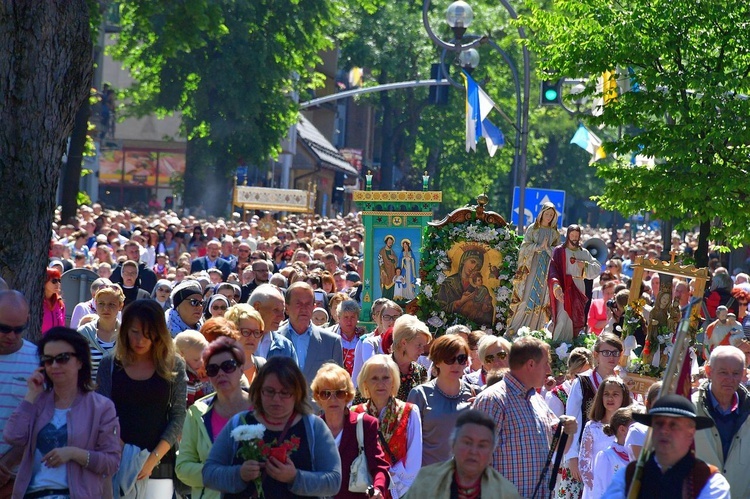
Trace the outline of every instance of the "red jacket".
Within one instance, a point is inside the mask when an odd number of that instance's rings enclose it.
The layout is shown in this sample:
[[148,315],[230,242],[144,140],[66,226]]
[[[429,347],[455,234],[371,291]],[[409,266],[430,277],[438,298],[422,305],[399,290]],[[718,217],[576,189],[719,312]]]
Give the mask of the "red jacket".
[[[388,473],[389,466],[378,439],[378,420],[370,415],[365,414],[363,420],[364,448],[366,457],[375,488],[379,489],[382,494],[386,496],[390,479]],[[339,448],[342,470],[342,483],[340,491],[334,498],[339,499],[358,499],[368,497],[363,493],[354,493],[348,491],[351,465],[358,454],[358,445],[356,433],[357,414],[351,412],[347,409],[344,415],[344,423]]]

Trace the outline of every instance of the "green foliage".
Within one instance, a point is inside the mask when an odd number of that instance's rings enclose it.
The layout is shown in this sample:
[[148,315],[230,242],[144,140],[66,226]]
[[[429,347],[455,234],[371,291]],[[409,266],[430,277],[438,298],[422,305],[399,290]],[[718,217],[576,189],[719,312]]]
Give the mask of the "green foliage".
[[125,94],[131,115],[153,113],[164,115],[180,110],[183,117],[183,133],[194,143],[194,151],[203,150],[207,158],[204,164],[217,165],[220,173],[228,174],[242,157],[248,163],[262,164],[269,156],[278,152],[278,144],[296,118],[296,105],[290,97],[291,92],[305,91],[315,80],[315,66],[321,62],[320,51],[331,47],[331,40],[324,35],[332,29],[337,2],[323,0],[255,0],[248,2],[193,0],[175,3],[156,0],[140,0],[121,3],[120,17],[122,30],[112,52],[138,80]]
[[[532,14],[521,20],[534,34],[531,46],[541,56],[539,69],[556,77],[583,78],[587,80],[585,97],[602,96],[596,88],[596,79],[606,70],[615,70],[623,87],[618,98],[605,106],[602,116],[586,118],[591,126],[622,128],[622,138],[605,130],[605,151],[618,156],[617,160],[597,163],[598,174],[605,182],[604,194],[598,200],[605,208],[615,208],[626,214],[652,209],[661,218],[677,218],[682,228],[692,227],[705,220],[722,219],[712,230],[715,236],[735,244],[750,238],[750,210],[743,209],[750,200],[750,186],[746,181],[750,158],[750,130],[746,125],[750,102],[739,96],[750,88],[750,31],[741,28],[750,15],[750,7],[745,4],[728,4],[722,0],[657,0],[650,2],[623,1],[615,4],[602,0],[557,0],[550,11],[532,7]],[[630,162],[635,153],[657,159],[654,167],[635,167]],[[637,83],[638,91],[626,88]]]
[[92,203],[91,199],[88,194],[84,191],[79,191],[77,194],[77,206],[88,205],[90,206]]

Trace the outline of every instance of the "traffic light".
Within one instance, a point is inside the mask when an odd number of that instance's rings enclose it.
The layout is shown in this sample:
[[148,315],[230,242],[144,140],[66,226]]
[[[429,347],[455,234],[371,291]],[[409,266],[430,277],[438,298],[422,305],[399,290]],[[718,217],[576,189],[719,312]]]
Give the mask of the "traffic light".
[[563,78],[555,81],[547,80],[542,81],[541,85],[540,100],[540,104],[543,106],[551,106],[562,105],[561,84],[562,86]]
[[[429,87],[429,103],[440,106],[444,106],[448,104],[450,87],[449,85],[444,85],[440,86],[434,85]],[[432,64],[431,69],[431,78],[441,82],[445,77],[442,73],[441,64]]]

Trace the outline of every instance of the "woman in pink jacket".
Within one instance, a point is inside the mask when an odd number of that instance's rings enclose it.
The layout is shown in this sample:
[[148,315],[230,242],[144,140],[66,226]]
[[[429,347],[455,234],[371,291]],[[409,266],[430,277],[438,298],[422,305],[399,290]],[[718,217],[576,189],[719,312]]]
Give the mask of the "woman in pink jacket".
[[121,455],[120,428],[114,405],[109,399],[93,391],[89,346],[84,337],[72,329],[56,327],[49,330],[38,345],[41,365],[27,381],[28,390],[24,399],[8,420],[4,430],[4,438],[9,444],[25,447],[12,494],[13,499],[26,497],[43,498],[113,498],[112,476],[118,468]]
[[44,286],[43,315],[42,332],[43,336],[49,330],[54,327],[61,326],[65,326],[65,307],[61,295],[61,274],[59,270],[55,268],[47,268],[46,280]]

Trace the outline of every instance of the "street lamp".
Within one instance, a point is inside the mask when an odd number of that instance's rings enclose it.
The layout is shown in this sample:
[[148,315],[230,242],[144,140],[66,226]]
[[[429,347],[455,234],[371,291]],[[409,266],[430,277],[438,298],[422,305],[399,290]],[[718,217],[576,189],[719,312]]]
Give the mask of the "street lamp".
[[480,61],[480,57],[478,51],[473,48],[460,52],[458,59],[460,66],[470,72],[478,67]]
[[[479,62],[479,55],[475,48],[483,44],[488,44],[500,53],[511,69],[516,89],[516,133],[513,182],[519,186],[519,216],[518,230],[521,234],[524,229],[525,188],[527,172],[527,152],[529,129],[530,60],[527,46],[522,43],[523,67],[523,93],[521,89],[517,70],[511,58],[487,36],[465,36],[467,28],[473,20],[474,14],[472,8],[462,0],[454,1],[446,10],[446,20],[453,31],[455,38],[449,42],[444,41],[437,36],[431,28],[428,17],[431,0],[423,0],[423,24],[430,39],[444,51],[440,61],[443,73],[452,85],[463,88],[461,84],[452,79],[444,66],[445,51],[459,52],[459,63],[464,67],[475,68]],[[507,0],[500,0],[501,5],[505,8],[511,18],[515,20],[519,17]],[[518,35],[522,40],[526,40],[525,30],[519,26]],[[475,65],[471,67],[472,57],[471,50],[476,53]]]

